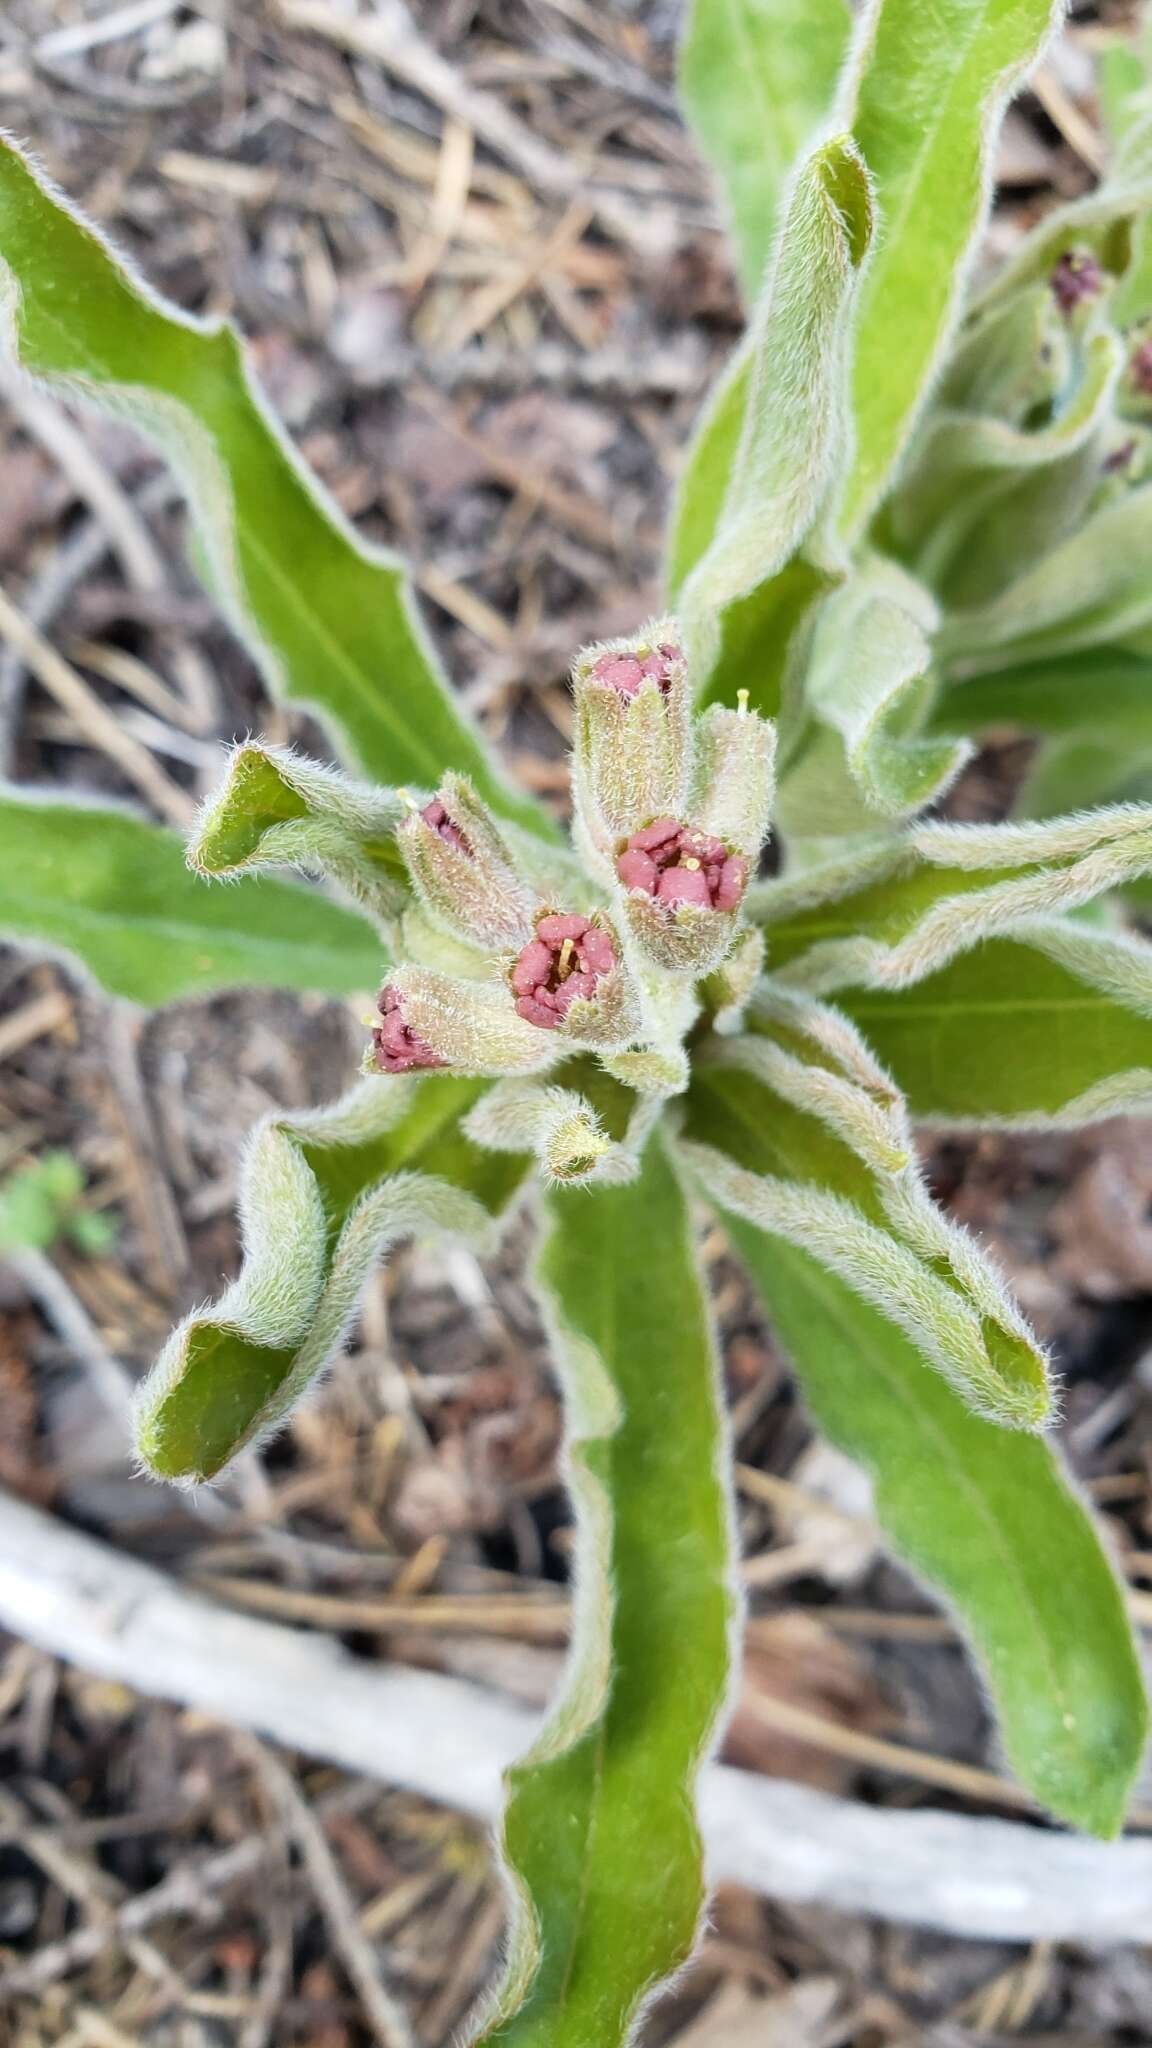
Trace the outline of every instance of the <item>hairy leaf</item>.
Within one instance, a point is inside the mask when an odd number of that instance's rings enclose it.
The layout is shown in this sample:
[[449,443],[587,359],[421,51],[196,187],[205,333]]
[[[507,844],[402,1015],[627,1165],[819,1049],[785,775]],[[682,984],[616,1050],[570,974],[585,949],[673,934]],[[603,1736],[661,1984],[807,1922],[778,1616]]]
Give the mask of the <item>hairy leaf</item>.
[[296,756],[291,750],[247,742],[232,751],[223,782],[202,806],[188,849],[189,864],[205,878],[227,878],[286,863],[327,875],[356,903],[389,926],[407,902],[407,873],[396,842],[396,828],[407,807],[395,793],[353,783],[340,773]]
[[857,447],[841,515],[846,533],[857,534],[871,516],[903,451],[957,319],[971,257],[988,209],[993,148],[1001,114],[1063,9],[1051,0],[939,0],[927,10],[921,0],[881,0],[864,14],[855,54],[855,113],[847,116],[876,187],[879,226],[876,252],[862,287],[853,379]]
[[1046,952],[1024,939],[992,938],[909,988],[845,992],[837,999],[904,1092],[912,1117],[950,1124],[1071,1125],[1125,1111],[1152,1111],[1152,954],[1146,943],[1068,923],[1060,927],[1062,954]]
[[0,931],[18,944],[73,957],[108,991],[150,1006],[232,987],[287,987],[340,996],[372,990],[380,980],[384,957],[379,937],[363,919],[312,890],[278,878],[243,878],[227,889],[211,890],[188,870],[180,836],[115,807],[67,802],[39,792],[6,790],[0,793]]
[[972,677],[943,690],[930,720],[935,731],[960,734],[1010,726],[1047,739],[1028,769],[1016,806],[1023,815],[1046,818],[1077,805],[1112,801],[1123,796],[1143,794],[1142,781],[1152,770],[1152,660],[1107,646]]
[[726,1692],[734,1608],[714,1346],[686,1202],[663,1149],[652,1143],[637,1182],[616,1191],[556,1191],[539,1273],[552,1309],[567,1409],[569,1480],[578,1516],[575,1637],[563,1693],[532,1753],[513,1771],[503,1839],[513,1885],[513,1923],[505,1982],[481,2038],[494,2048],[615,2048],[629,2038],[643,2000],[691,1951],[704,1901],[700,1838],[692,1797],[697,1770],[714,1734]]
[[900,551],[949,608],[972,607],[995,596],[1048,551],[1074,534],[1092,507],[1112,453],[1124,453],[1130,431],[1114,418],[1114,400],[1126,353],[1118,337],[1106,329],[1089,337],[1077,375],[1070,376],[1054,405],[1041,409],[1045,424],[1019,426],[1002,419],[948,408],[931,413],[885,517],[886,528]]
[[1152,584],[1146,570],[1152,543],[1152,484],[1109,499],[1073,534],[1024,571],[998,596],[984,606],[953,613],[943,626],[938,643],[941,659],[963,675],[1119,642],[1152,626]]
[[820,1431],[865,1467],[874,1482],[876,1513],[892,1547],[949,1603],[973,1645],[999,1720],[1008,1760],[1025,1788],[1064,1821],[1104,1836],[1118,1832],[1146,1738],[1147,1715],[1140,1670],[1120,1590],[1092,1524],[1048,1441],[1000,1429],[970,1412],[939,1376],[924,1371],[913,1344],[798,1247],[767,1236],[731,1214],[725,1221],[799,1375]]
[[240,1203],[246,1252],[240,1275],[211,1311],[196,1310],[175,1330],[137,1396],[136,1437],[141,1460],[159,1477],[188,1485],[213,1477],[238,1451],[276,1426],[341,1347],[372,1268],[391,1242],[414,1233],[451,1231],[480,1239],[523,1180],[529,1160],[481,1151],[459,1129],[459,1119],[478,1101],[484,1083],[437,1076],[421,1080],[367,1079],[339,1103],[293,1117],[273,1116],[255,1129],[245,1158]]
[[417,615],[407,578],[397,557],[359,541],[332,500],[300,462],[252,378],[236,333],[223,323],[194,320],[152,293],[11,142],[0,134],[0,345],[29,373],[69,396],[109,408],[147,433],[173,463],[194,509],[215,595],[260,662],[270,689],[307,705],[322,717],[347,754],[383,783],[436,782],[448,766],[468,772],[494,804],[545,830],[537,807],[511,794],[493,770],[481,741],[452,700]]
[[846,1017],[824,1011],[823,1035],[841,1057],[814,1056],[813,1041],[779,1029],[779,1018],[760,1012],[756,1029],[770,1036],[731,1040],[720,1055],[700,1068],[688,1096],[683,1141],[693,1169],[710,1198],[771,1234],[802,1246],[906,1334],[925,1363],[951,1383],[967,1406],[1002,1423],[1027,1429],[1041,1426],[1050,1412],[1050,1396],[1045,1357],[1030,1329],[976,1242],[933,1205],[913,1154],[904,1107],[889,1077],[876,1067]]
[[989,826],[930,823],[911,826],[902,837],[750,891],[750,911],[764,924],[769,970],[787,984],[819,994],[854,985],[895,987],[915,982],[986,938],[1026,930],[1045,951],[1059,942],[1059,917],[1152,871],[1152,807],[1132,803],[1039,822]]
[[[733,608],[753,607],[753,650],[767,634],[764,599],[776,639],[780,630],[772,584],[812,528],[843,445],[845,348],[849,307],[873,231],[868,177],[851,142],[841,137],[822,146],[800,167],[790,193],[783,228],[752,326],[746,404],[714,536],[683,587],[680,604],[690,662],[709,699],[733,697],[737,687],[748,687],[755,707],[770,716],[779,707],[756,659],[748,666],[749,647],[734,650],[725,640],[725,614]],[[717,439],[729,433],[730,416],[722,412],[701,476],[715,484]],[[683,515],[698,527],[697,509]]]
[[882,820],[908,817],[938,797],[959,771],[971,750],[966,744],[922,736],[921,728],[927,711],[931,650],[927,634],[937,622],[931,596],[888,564],[864,570],[827,598],[817,611],[803,694],[807,721],[799,744],[789,757],[778,804],[779,823],[786,835],[837,834],[873,828]]
[[792,165],[832,105],[836,80],[847,47],[850,16],[844,0],[692,0],[683,32],[679,68],[680,98],[700,149],[719,177],[732,226],[740,274],[748,300],[754,301],[773,241],[778,203]]

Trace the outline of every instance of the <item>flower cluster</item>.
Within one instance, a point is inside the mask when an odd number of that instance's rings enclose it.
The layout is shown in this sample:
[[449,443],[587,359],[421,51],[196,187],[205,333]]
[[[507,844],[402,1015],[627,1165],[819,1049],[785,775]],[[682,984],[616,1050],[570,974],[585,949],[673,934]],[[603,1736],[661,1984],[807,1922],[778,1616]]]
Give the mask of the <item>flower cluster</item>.
[[453,774],[426,800],[402,794],[410,807],[394,835],[414,892],[411,910],[398,922],[399,960],[380,995],[369,1063],[390,1076],[438,1068],[489,1076],[541,1074],[572,1050],[590,1050],[663,1093],[684,1070],[680,1045],[702,1008],[701,984],[736,946],[745,887],[768,828],[773,776],[773,729],[746,708],[693,713],[686,665],[674,626],[664,622],[641,636],[587,651],[575,667],[574,849],[560,851],[496,821],[465,778]]

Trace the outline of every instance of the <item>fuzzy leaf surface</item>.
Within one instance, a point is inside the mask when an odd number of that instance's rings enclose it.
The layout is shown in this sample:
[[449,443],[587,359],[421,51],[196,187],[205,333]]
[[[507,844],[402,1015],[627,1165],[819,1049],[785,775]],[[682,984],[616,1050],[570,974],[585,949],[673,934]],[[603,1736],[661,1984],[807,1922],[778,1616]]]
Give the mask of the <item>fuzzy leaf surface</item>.
[[418,616],[405,570],[396,556],[361,543],[323,488],[300,462],[252,378],[239,338],[224,323],[195,321],[154,294],[50,186],[12,141],[0,135],[0,347],[30,374],[67,396],[104,406],[148,434],[171,460],[192,505],[215,596],[260,663],[272,692],[305,704],[322,718],[347,756],[382,783],[435,783],[448,766],[468,772],[494,804],[547,831],[539,809],[504,786],[477,735],[452,700]]
[[[850,986],[899,986],[914,983],[987,938],[1026,931],[1043,950],[1061,952],[1066,915],[1114,889],[1127,888],[1152,872],[1152,807],[1132,802],[1040,821],[989,825],[914,824],[901,837],[799,874],[761,884],[749,898],[750,911],[764,925],[769,971],[791,985],[819,995]],[[1134,966],[1133,975],[1146,982],[1147,968]]]
[[1063,655],[1140,635],[1152,625],[1152,586],[1146,570],[1152,546],[1152,485],[1144,485],[1099,507],[1079,529],[1027,569],[987,605],[953,613],[940,633],[940,657],[962,675]]
[[1064,9],[1050,0],[938,0],[928,9],[921,0],[883,0],[867,14],[855,50],[855,111],[846,115],[875,184],[879,225],[876,250],[861,289],[852,394],[858,446],[843,505],[844,528],[856,535],[870,517],[903,451],[955,323],[973,250],[989,207],[992,152],[1002,112]]
[[994,1705],[1008,1759],[1024,1788],[1070,1825],[1106,1836],[1118,1833],[1147,1735],[1147,1712],[1140,1670],[1121,1592],[1090,1519],[1049,1440],[1003,1430],[970,1412],[938,1375],[926,1372],[908,1340],[800,1249],[764,1235],[736,1216],[724,1219],[800,1378],[819,1430],[867,1469],[875,1486],[875,1512],[893,1549],[947,1603],[968,1635]]
[[784,834],[842,834],[908,816],[932,802],[955,777],[969,753],[964,743],[923,736],[931,651],[927,634],[937,621],[930,595],[890,565],[863,571],[826,598],[816,614],[803,695],[807,721],[782,786],[778,812]]
[[333,1106],[291,1117],[273,1117],[257,1128],[246,1152],[240,1198],[245,1254],[240,1276],[211,1311],[194,1311],[173,1333],[136,1398],[136,1438],[140,1457],[158,1477],[188,1484],[213,1477],[238,1451],[276,1425],[340,1349],[367,1279],[387,1245],[413,1233],[453,1231],[476,1240],[516,1193],[530,1161],[479,1150],[458,1126],[480,1097],[485,1083],[438,1076],[418,1081],[370,1078]]
[[[730,1041],[719,1059],[699,1069],[687,1098],[683,1144],[707,1197],[769,1233],[807,1249],[912,1341],[925,1366],[942,1375],[968,1407],[999,1422],[1025,1429],[1041,1428],[1049,1416],[1051,1396],[1044,1354],[1002,1281],[975,1241],[934,1205],[913,1156],[903,1110],[886,1075],[877,1074],[871,1088],[848,1091],[830,1074],[813,1076],[809,1051],[802,1054],[799,1073],[781,1076],[779,1050],[754,1038]],[[905,1137],[903,1156],[888,1148],[895,1136]],[[824,1013],[847,1029],[837,1013]]]
[[837,1000],[896,1079],[915,1119],[957,1124],[1069,1125],[1126,1111],[1147,1113],[1152,1106],[1152,959],[1147,943],[1068,924],[1063,927],[1064,959],[1056,958],[1023,939],[991,938],[908,989],[845,991]]
[[286,987],[338,996],[372,991],[380,980],[384,957],[379,937],[364,919],[309,889],[276,877],[244,878],[227,888],[211,889],[188,870],[180,836],[120,809],[9,790],[0,793],[0,931],[19,945],[73,957],[108,991],[149,1007],[236,987]]
[[691,1952],[705,1896],[692,1787],[725,1698],[734,1603],[729,1574],[729,1512],[721,1473],[723,1450],[713,1338],[684,1194],[661,1146],[650,1144],[639,1180],[617,1191],[556,1191],[539,1274],[552,1310],[568,1418],[569,1480],[578,1515],[577,1614],[567,1682],[534,1751],[513,1770],[503,1840],[516,1894],[507,1979],[481,2040],[492,2048],[613,2048],[630,2038],[640,2003]]
[[[738,437],[733,435],[737,384],[717,401],[701,466],[690,465],[690,479],[713,493],[722,479],[723,455],[735,446],[710,543],[686,580],[679,600],[688,655],[707,700],[734,701],[737,687],[748,687],[753,707],[770,717],[779,709],[781,605],[792,623],[795,603],[779,593],[782,582],[790,594],[797,566],[791,559],[814,525],[844,442],[847,322],[861,266],[870,246],[874,218],[867,173],[851,140],[841,137],[826,143],[799,167],[789,192],[784,224],[749,331],[747,385]],[[697,541],[712,516],[682,498],[679,517]],[[674,559],[684,551],[679,537],[673,543]]]
[[1024,816],[1047,817],[1074,807],[1145,793],[1141,781],[1152,768],[1152,659],[1104,646],[975,676],[945,689],[930,719],[934,731],[963,734],[1009,725],[1046,739],[1030,766],[1015,808]]
[[830,108],[847,45],[850,17],[844,0],[693,0],[685,24],[679,63],[680,97],[697,144],[719,179],[731,225],[743,287],[749,302],[755,299],[772,244],[779,199],[794,161]]

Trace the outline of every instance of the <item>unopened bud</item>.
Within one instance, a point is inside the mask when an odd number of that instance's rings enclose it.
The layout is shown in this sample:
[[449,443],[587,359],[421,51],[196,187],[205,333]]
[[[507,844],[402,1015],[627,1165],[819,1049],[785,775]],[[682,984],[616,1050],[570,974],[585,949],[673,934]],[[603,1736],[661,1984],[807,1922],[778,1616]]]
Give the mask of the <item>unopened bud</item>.
[[448,1063],[411,1026],[406,1018],[403,995],[394,985],[385,985],[377,999],[381,1022],[372,1032],[376,1064],[380,1071],[391,1074],[400,1074],[415,1070],[440,1068]]
[[465,1125],[466,1134],[483,1147],[500,1151],[534,1152],[548,1181],[571,1184],[602,1177],[603,1165],[614,1150],[588,1100],[571,1090],[530,1082],[497,1083],[469,1113]]
[[472,945],[506,951],[522,942],[530,930],[535,898],[528,884],[523,881],[489,812],[464,777],[450,773],[435,797],[421,808],[414,807],[397,835],[412,879],[433,918],[448,931]]
[[696,830],[724,841],[728,848],[754,865],[769,831],[775,786],[776,727],[742,705],[736,709],[714,705],[698,720],[696,729],[695,772],[688,811]]
[[554,1062],[561,1050],[515,1014],[502,981],[469,981],[434,968],[408,964],[394,970],[380,997],[381,1024],[373,1031],[369,1070],[395,1074],[448,1067],[461,1075],[499,1076],[536,1073]]
[[1069,250],[1061,254],[1050,276],[1050,288],[1061,311],[1069,318],[1083,305],[1090,303],[1102,293],[1105,283],[1105,275],[1097,259],[1089,250]]
[[650,816],[682,807],[690,765],[690,719],[686,670],[675,625],[665,620],[635,638],[589,649],[577,661],[574,677],[576,720],[573,769],[577,816],[587,843],[606,862],[615,844]]
[[537,918],[534,935],[521,951],[511,971],[510,980],[517,1016],[540,1031],[562,1031],[588,1045],[618,1045],[635,1036],[639,1026],[638,1006],[613,933],[601,920],[581,914],[546,911]]

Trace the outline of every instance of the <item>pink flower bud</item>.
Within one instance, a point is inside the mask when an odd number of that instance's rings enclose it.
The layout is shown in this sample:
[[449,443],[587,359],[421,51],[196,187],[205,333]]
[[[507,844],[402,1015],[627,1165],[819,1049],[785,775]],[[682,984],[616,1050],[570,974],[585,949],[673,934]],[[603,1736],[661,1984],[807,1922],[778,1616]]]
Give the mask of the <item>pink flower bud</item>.
[[575,709],[573,775],[578,847],[589,853],[599,877],[609,880],[615,845],[649,818],[684,808],[692,759],[690,694],[686,666],[673,619],[654,622],[634,637],[584,651],[574,667]]
[[665,696],[672,687],[677,664],[683,663],[682,652],[678,645],[667,641],[646,652],[639,646],[634,653],[606,653],[597,660],[589,672],[590,679],[601,683],[627,697],[636,696],[646,678],[654,679]]
[[398,829],[398,843],[414,885],[435,923],[466,944],[502,950],[522,944],[530,928],[536,896],[527,879],[519,873],[517,863],[495,820],[464,777],[449,772],[436,795],[420,809],[414,808]]
[[433,832],[441,839],[472,857],[472,849],[465,834],[459,825],[451,819],[441,799],[437,797],[432,799],[420,812],[420,816]]
[[535,937],[523,947],[513,967],[510,978],[519,1017],[543,1029],[557,1029],[563,1024],[574,1000],[593,1000],[600,982],[618,966],[615,946],[609,933],[590,919],[578,913],[546,913],[537,920]]
[[1059,258],[1051,274],[1049,282],[1054,296],[1062,312],[1070,317],[1081,305],[1089,302],[1100,294],[1104,287],[1104,274],[1095,256],[1087,251],[1066,251]]
[[617,861],[617,876],[628,891],[640,891],[671,907],[687,905],[730,913],[738,909],[749,877],[749,860],[731,851],[719,837],[682,826],[676,819],[662,818],[630,836]]
[[405,1022],[403,1000],[400,990],[391,985],[385,985],[378,998],[378,1008],[383,1022],[371,1032],[377,1064],[381,1072],[399,1074],[420,1069],[442,1068],[448,1063]]

